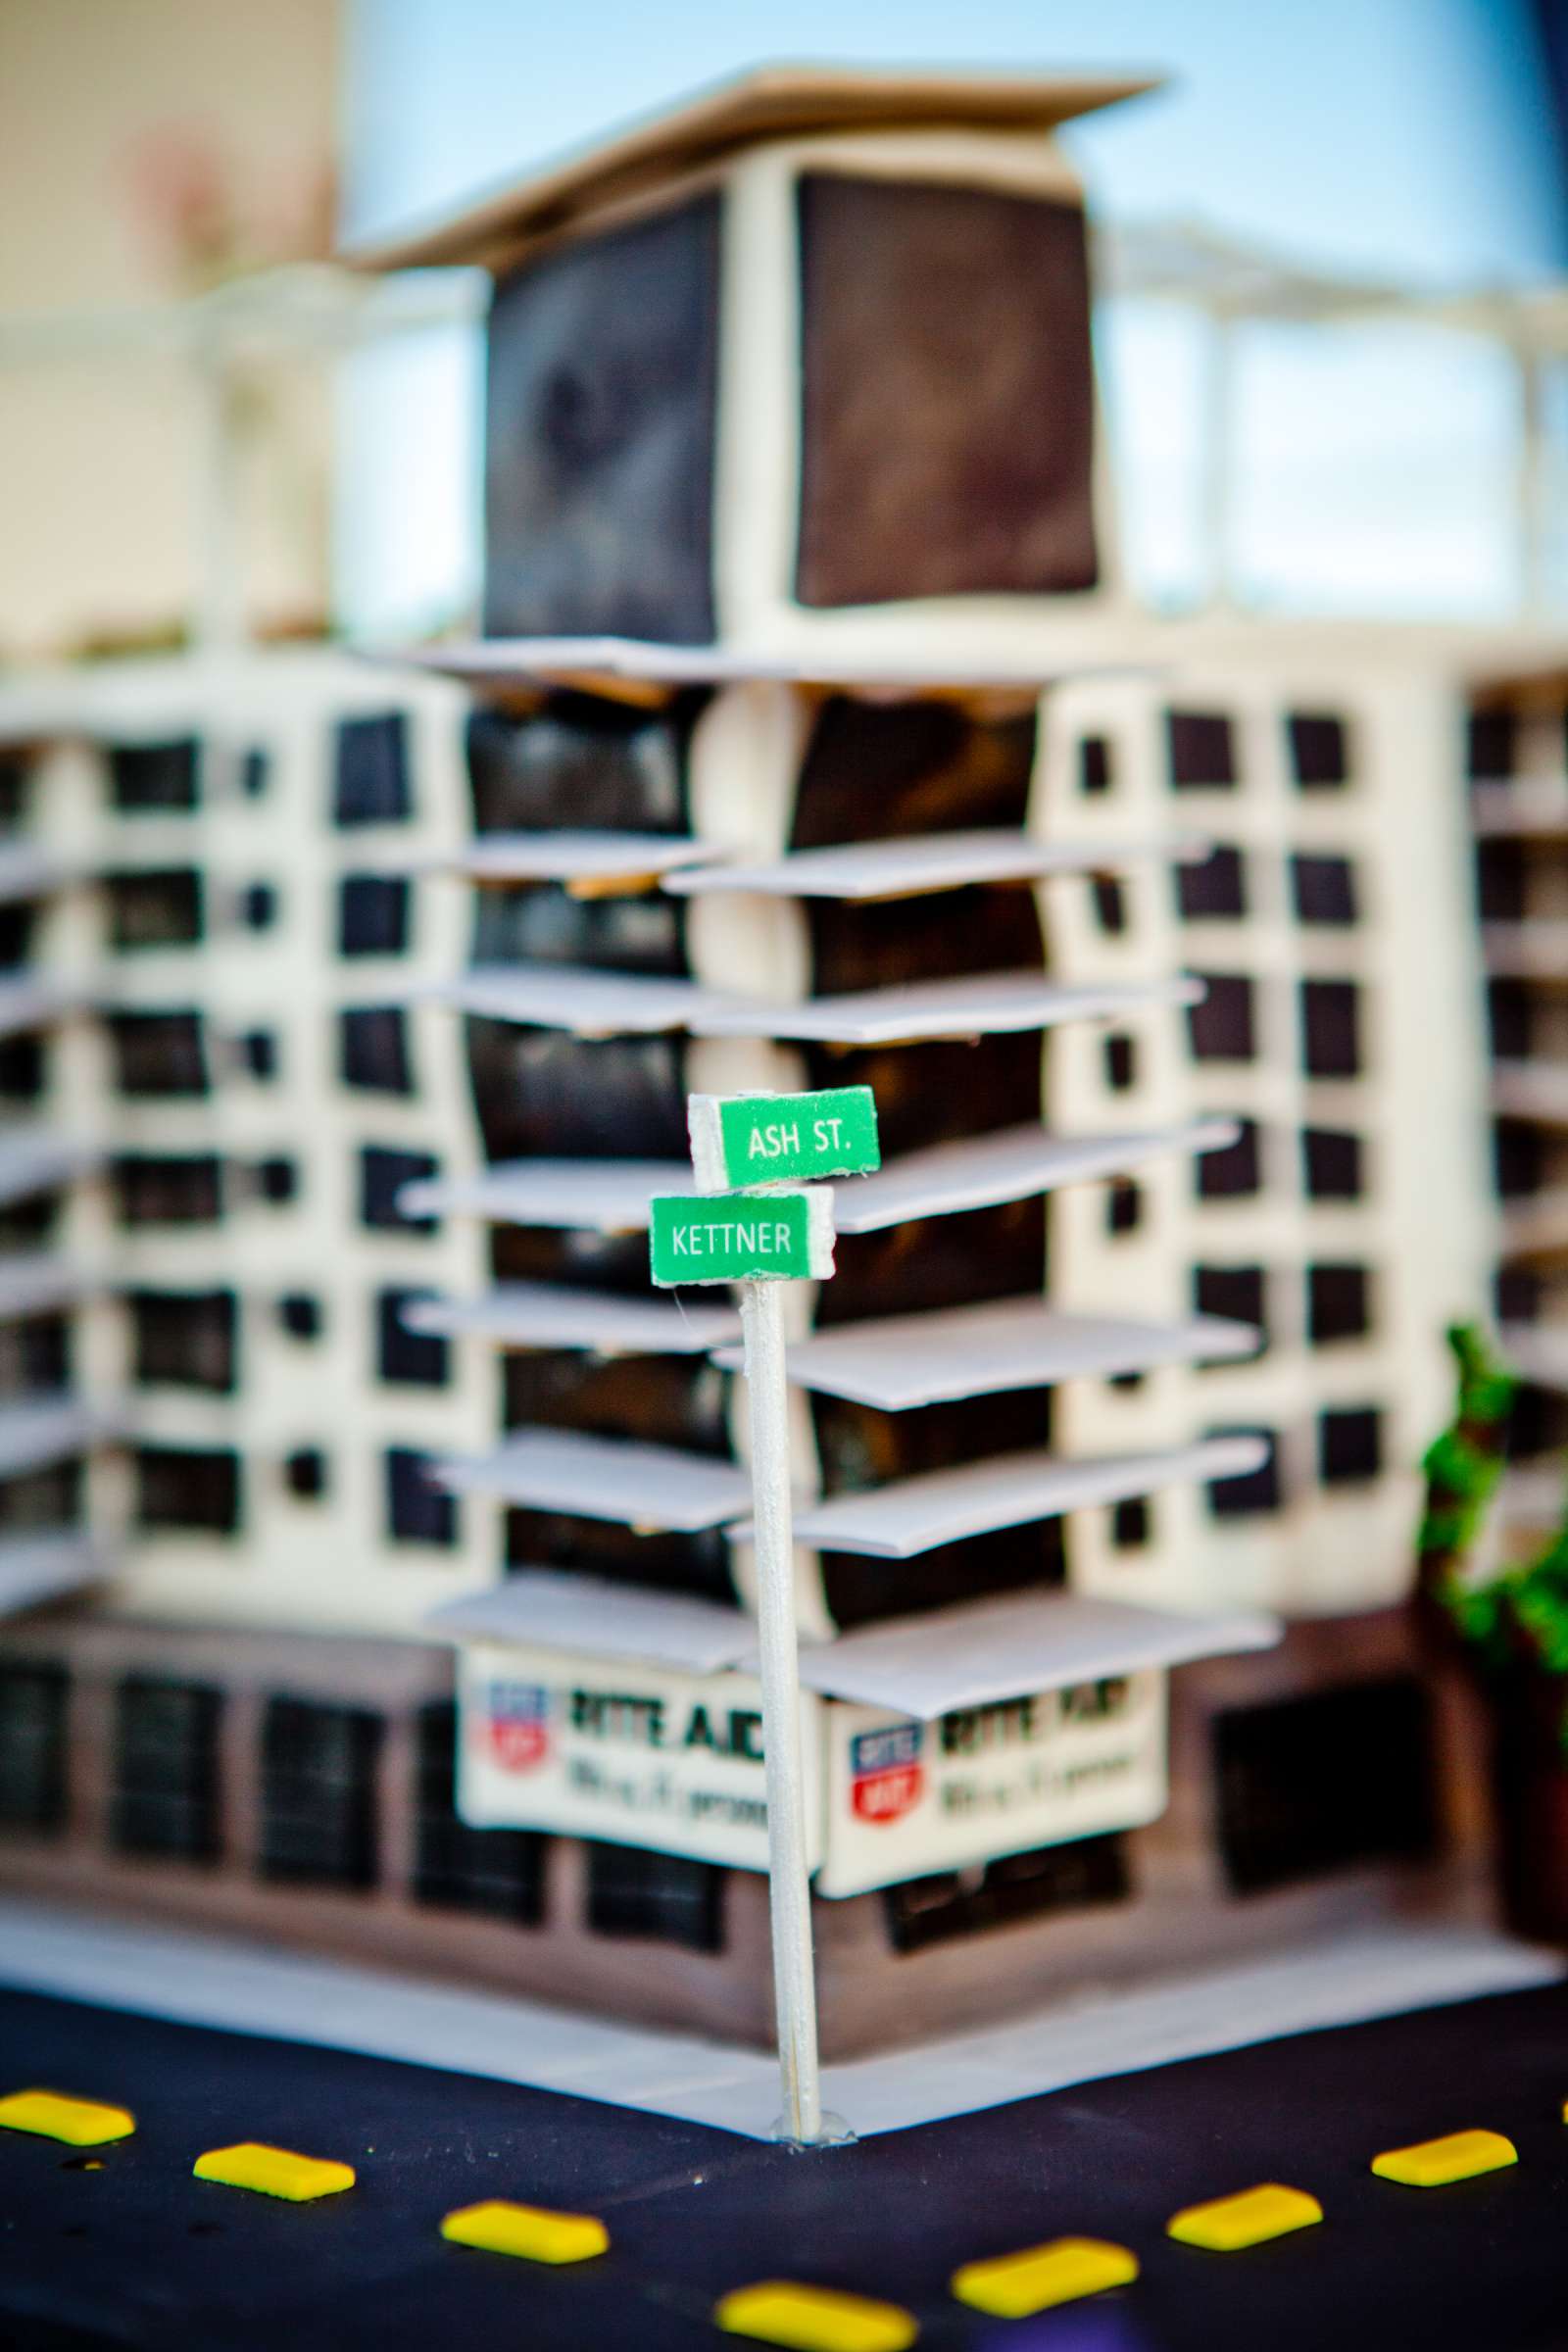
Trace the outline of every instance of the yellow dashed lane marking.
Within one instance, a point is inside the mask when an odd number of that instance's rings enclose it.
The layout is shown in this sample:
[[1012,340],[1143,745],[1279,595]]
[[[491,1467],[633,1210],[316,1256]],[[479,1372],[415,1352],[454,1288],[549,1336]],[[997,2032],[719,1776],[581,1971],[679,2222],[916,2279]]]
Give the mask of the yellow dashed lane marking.
[[1371,2162],[1371,2171],[1381,2178],[1418,2187],[1440,2186],[1517,2164],[1517,2149],[1507,2137],[1490,2130],[1472,2129],[1379,2154]]
[[1139,2274],[1139,2262],[1129,2249],[1111,2242],[1080,2237],[1064,2237],[1007,2256],[971,2263],[955,2272],[950,2286],[956,2299],[993,2316],[1018,2318],[1134,2281]]
[[353,2187],[356,2178],[354,2168],[345,2163],[309,2157],[261,2143],[246,2142],[205,2152],[198,2157],[193,2168],[195,2178],[296,2202],[309,2201]]
[[1167,2235],[1182,2242],[1219,2252],[1239,2251],[1323,2221],[1322,2206],[1308,2192],[1270,2182],[1249,2190],[1183,2209],[1167,2223]]
[[441,2235],[450,2242],[557,2266],[581,2262],[606,2252],[611,2241],[607,2228],[597,2217],[537,2208],[504,2200],[486,2200],[449,2213],[440,2224]]
[[128,2111],[121,2107],[30,2087],[0,2098],[0,2127],[45,2136],[76,2146],[93,2146],[124,2138],[134,2132],[135,2121]]
[[918,2324],[909,2312],[888,2303],[788,2281],[767,2281],[738,2289],[725,2296],[714,2308],[714,2321],[723,2331],[801,2352],[903,2352],[917,2339]]

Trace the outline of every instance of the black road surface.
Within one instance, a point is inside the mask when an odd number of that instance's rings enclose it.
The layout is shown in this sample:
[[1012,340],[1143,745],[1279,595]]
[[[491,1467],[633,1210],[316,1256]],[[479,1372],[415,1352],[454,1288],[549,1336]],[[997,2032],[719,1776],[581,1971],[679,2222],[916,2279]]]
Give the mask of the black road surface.
[[[1568,1989],[1552,1986],[1285,2040],[1071,2089],[814,2154],[796,2154],[706,2128],[444,2072],[144,2019],[38,1996],[0,1994],[0,2089],[41,2085],[126,2104],[138,2118],[134,2137],[94,2152],[0,2131],[0,2345],[4,2352],[678,2352],[738,2342],[710,2326],[710,2305],[729,2287],[782,2276],[882,2297],[917,2314],[922,2352],[1548,2352],[1568,2342]],[[1144,2272],[1129,2289],[1019,2322],[990,2320],[952,2301],[945,2284],[956,2265],[1070,2232],[1130,2244]],[[492,2195],[603,2216],[613,2241],[605,2258],[559,2271],[455,2247],[436,2234],[445,2211]],[[1243,2254],[1211,2255],[1167,2241],[1162,2226],[1177,2207],[1270,2180],[1310,2189],[1326,2208],[1324,2225]],[[249,2137],[355,2164],[355,2189],[297,2207],[192,2179],[200,2151]],[[1378,2150],[1476,2125],[1506,2132],[1519,2148],[1518,2167],[1440,2190],[1404,2189],[1368,2174]]]

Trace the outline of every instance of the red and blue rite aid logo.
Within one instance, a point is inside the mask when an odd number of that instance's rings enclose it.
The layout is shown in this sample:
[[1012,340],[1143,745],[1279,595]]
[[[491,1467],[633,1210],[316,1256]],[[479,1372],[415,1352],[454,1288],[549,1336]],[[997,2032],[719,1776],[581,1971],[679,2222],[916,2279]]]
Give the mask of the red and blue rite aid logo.
[[550,1692],[546,1687],[511,1681],[494,1681],[488,1686],[484,1739],[494,1761],[504,1770],[514,1773],[526,1772],[542,1763],[548,1754]]
[[920,1799],[925,1785],[920,1756],[924,1726],[913,1721],[856,1736],[851,1741],[852,1805],[856,1816],[872,1824],[889,1824],[909,1812]]

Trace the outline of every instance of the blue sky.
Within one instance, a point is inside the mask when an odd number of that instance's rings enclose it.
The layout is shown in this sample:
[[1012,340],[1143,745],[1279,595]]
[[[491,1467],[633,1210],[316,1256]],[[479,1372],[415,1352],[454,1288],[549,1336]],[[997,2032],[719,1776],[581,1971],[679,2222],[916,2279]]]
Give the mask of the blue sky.
[[[1093,10],[1035,0],[793,0],[789,8],[731,0],[353,0],[347,99],[345,232],[366,235],[441,210],[708,80],[777,58],[1165,71],[1167,89],[1074,127],[1069,137],[1099,208],[1112,217],[1192,216],[1309,260],[1440,284],[1544,275],[1565,260],[1565,196],[1529,13],[1513,0],[1106,0]],[[1494,601],[1512,557],[1497,496],[1506,476],[1512,385],[1484,356],[1450,339],[1413,353],[1396,337],[1347,338],[1328,361],[1289,335],[1262,335],[1248,358],[1241,461],[1257,493],[1245,501],[1242,563],[1255,593],[1336,603],[1354,585],[1372,603]],[[358,612],[381,623],[436,612],[460,599],[473,567],[474,357],[448,339],[352,372],[345,592]],[[1191,447],[1199,363],[1193,341],[1161,317],[1117,320],[1103,346],[1134,567],[1155,593],[1178,593],[1191,559]],[[1374,540],[1359,495],[1333,511],[1333,471],[1341,464],[1380,483]],[[395,547],[368,521],[389,467],[401,486],[404,527]],[[1433,521],[1435,484],[1453,510]]]

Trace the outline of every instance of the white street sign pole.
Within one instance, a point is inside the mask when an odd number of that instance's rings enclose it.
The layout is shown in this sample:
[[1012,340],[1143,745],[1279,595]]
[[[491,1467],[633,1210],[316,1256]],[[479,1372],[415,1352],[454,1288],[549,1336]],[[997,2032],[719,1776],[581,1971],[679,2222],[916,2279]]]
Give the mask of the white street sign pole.
[[750,1413],[759,1631],[769,1849],[771,1932],[783,2109],[778,2135],[804,2145],[823,2137],[808,1871],[806,1840],[782,1284],[776,1281],[748,1281],[739,1286]]

